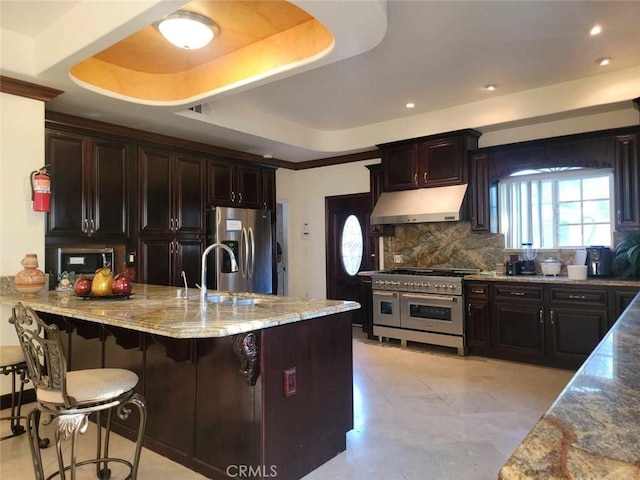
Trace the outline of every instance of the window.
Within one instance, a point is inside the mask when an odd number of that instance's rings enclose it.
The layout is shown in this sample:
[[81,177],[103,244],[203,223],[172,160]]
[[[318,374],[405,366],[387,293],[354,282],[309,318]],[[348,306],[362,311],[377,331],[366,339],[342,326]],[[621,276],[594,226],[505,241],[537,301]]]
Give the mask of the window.
[[500,231],[505,235],[505,248],[520,248],[522,243],[531,242],[535,248],[568,248],[595,245],[611,246],[612,232],[612,208],[613,174],[611,169],[585,169],[576,167],[519,171],[499,183]]
[[352,276],[358,273],[363,257],[363,237],[361,224],[355,215],[349,215],[345,222],[342,233],[341,244],[341,255],[343,266],[347,274]]

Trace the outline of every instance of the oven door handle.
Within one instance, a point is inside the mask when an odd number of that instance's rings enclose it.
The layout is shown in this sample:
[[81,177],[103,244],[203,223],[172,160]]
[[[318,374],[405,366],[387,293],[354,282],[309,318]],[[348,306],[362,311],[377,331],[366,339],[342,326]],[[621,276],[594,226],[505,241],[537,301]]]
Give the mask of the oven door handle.
[[376,296],[380,296],[389,297],[393,296],[394,297],[398,295],[398,293],[396,292],[375,291],[374,291],[373,290],[373,295]]
[[425,300],[436,300],[445,301],[453,303],[457,303],[459,299],[458,297],[448,297],[436,295],[426,295],[408,294],[404,294],[404,298],[412,299]]

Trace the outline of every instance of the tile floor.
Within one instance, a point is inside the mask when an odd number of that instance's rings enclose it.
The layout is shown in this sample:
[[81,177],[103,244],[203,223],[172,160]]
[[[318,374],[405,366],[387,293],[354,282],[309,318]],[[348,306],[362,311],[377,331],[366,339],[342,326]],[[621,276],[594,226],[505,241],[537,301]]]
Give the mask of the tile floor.
[[[433,480],[448,479],[471,480],[495,480],[500,467],[572,376],[574,372],[474,357],[459,357],[447,349],[411,345],[401,349],[397,343],[383,343],[367,340],[354,328],[354,394],[355,428],[347,436],[347,450],[306,476],[303,480]],[[30,455],[25,435],[3,441],[0,445],[0,479],[33,479]],[[142,453],[140,480],[192,480],[205,478],[146,449]],[[114,436],[112,454],[127,456],[130,449],[130,441]],[[54,471],[55,451],[50,448],[44,451],[45,473]],[[94,442],[85,438],[77,458],[93,454]],[[95,478],[92,471],[85,469],[81,478]],[[8,433],[8,422],[1,422],[1,435]],[[53,439],[51,427],[44,427],[44,434]]]

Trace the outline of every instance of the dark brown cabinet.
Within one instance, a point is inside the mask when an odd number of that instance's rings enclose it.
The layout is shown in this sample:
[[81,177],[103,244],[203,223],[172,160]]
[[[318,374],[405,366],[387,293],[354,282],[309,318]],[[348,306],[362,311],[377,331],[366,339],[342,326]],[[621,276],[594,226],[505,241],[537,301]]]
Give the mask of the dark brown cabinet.
[[47,236],[56,237],[93,238],[107,240],[125,240],[128,232],[128,210],[129,148],[128,143],[74,134],[46,130],[46,162],[50,167],[52,174],[52,187],[51,211],[47,217]]
[[444,136],[425,137],[417,139],[380,145],[382,152],[383,182],[385,191],[393,191],[417,188],[445,186],[463,184],[468,182],[468,166],[467,155],[468,151],[477,148],[479,133],[470,129],[458,132],[452,132]]
[[169,151],[147,148],[139,148],[139,182],[138,186],[139,198],[139,234],[204,234],[204,197],[205,163],[203,159],[177,155]]
[[173,286],[183,286],[181,271],[185,272],[190,287],[195,287],[196,283],[200,284],[201,255],[204,249],[204,241],[197,238],[159,238],[154,236],[150,238],[140,236],[139,243],[139,273],[143,283]]
[[615,186],[616,230],[636,230],[640,229],[640,150],[639,134],[615,136],[615,161],[614,178]]
[[207,201],[209,205],[224,206],[235,206],[243,208],[270,209],[275,209],[275,170],[268,168],[264,168],[254,165],[239,165],[230,160],[213,159],[208,161],[208,188]]
[[610,304],[611,310],[609,320],[608,328],[610,328],[629,305],[640,291],[640,287],[612,287],[610,290]]
[[490,347],[491,341],[490,335],[491,331],[490,323],[491,321],[491,315],[489,297],[489,286],[485,283],[474,283],[466,284],[467,314],[465,326],[465,331],[467,347],[473,347],[484,351]]
[[471,227],[473,231],[480,232],[489,232],[491,229],[490,206],[489,160],[486,154],[472,155],[470,159],[470,169],[471,173],[470,178],[471,218]]

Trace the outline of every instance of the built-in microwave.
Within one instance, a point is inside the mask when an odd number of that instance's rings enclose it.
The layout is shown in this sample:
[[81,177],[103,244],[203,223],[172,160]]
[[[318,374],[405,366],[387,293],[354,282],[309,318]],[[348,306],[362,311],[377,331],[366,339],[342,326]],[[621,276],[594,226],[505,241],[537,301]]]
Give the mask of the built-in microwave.
[[57,273],[68,272],[74,272],[78,275],[82,275],[91,278],[99,268],[114,267],[114,248],[57,248]]

